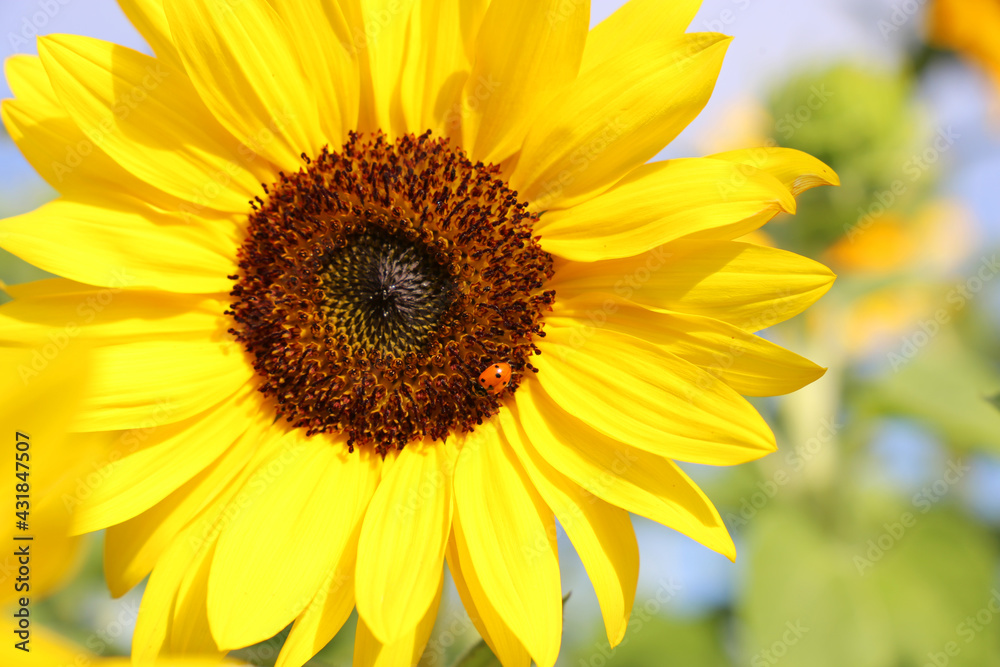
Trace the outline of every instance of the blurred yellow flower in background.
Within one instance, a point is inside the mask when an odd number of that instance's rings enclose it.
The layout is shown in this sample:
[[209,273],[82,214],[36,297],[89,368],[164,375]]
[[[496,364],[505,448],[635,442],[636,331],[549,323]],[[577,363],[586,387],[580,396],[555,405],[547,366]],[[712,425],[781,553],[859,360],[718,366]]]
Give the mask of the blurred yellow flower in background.
[[994,0],[932,0],[929,16],[929,41],[936,46],[955,50],[986,71],[991,77],[995,85],[1000,86],[1000,4]]
[[932,316],[942,302],[946,287],[940,277],[956,271],[976,241],[972,217],[959,203],[943,200],[927,202],[908,221],[894,213],[887,213],[871,221],[867,227],[848,233],[831,246],[824,255],[824,259],[837,270],[858,279],[871,281],[871,288],[855,297],[850,309],[843,313],[846,351],[851,357],[862,358],[884,353],[899,344],[899,340],[912,329],[913,323]]

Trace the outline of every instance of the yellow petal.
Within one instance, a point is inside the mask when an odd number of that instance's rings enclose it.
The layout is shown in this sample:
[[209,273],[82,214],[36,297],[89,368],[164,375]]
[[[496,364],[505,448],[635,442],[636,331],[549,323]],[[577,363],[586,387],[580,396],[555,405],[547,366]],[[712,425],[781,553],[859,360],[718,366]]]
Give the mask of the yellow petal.
[[[252,162],[247,162],[237,149],[237,142],[214,119],[183,72],[155,59],[123,47],[87,37],[71,35],[58,35],[38,38],[39,53],[54,88],[70,117],[103,150],[122,166],[146,182],[180,198],[190,199],[208,207],[237,212],[247,210],[248,202],[258,191],[262,176],[255,175]],[[258,163],[258,175],[268,173]]]
[[[499,163],[517,152],[529,129],[538,119],[539,113],[547,102],[562,91],[577,75],[588,30],[590,0],[567,2],[561,0],[492,0],[484,18],[477,38],[474,64],[464,92],[464,105],[470,112],[463,117],[464,146],[475,161]],[[484,95],[476,93],[483,81],[490,91]]]
[[514,633],[540,667],[553,667],[558,654],[562,630],[562,615],[560,577],[553,516],[530,482],[510,447],[490,424],[478,428],[466,441],[459,456],[455,471],[456,535],[461,550],[468,551],[469,560],[462,558],[463,567],[474,569],[477,580],[505,623]]
[[621,443],[604,436],[558,406],[536,383],[526,382],[519,387],[517,397],[517,413],[536,453],[592,495],[614,505],[672,528],[733,560],[736,554],[734,545],[718,512],[700,489],[670,460]]
[[150,46],[158,58],[170,64],[174,68],[181,67],[181,60],[171,36],[170,29],[163,7],[163,0],[118,0],[119,5],[132,24],[139,32]]
[[804,310],[829,290],[836,276],[827,268],[816,262],[787,251],[734,241],[677,240],[635,257],[591,263],[571,263],[558,271],[551,284],[563,298],[572,298],[584,292],[613,290],[615,294],[649,308],[691,313],[722,320],[747,331],[758,331],[791,318]]
[[766,211],[795,211],[795,200],[780,181],[766,173],[741,164],[711,159],[677,159],[645,165],[634,170],[607,192],[571,208],[546,212],[536,227],[545,251],[576,261],[596,261],[637,255],[669,241],[694,234],[710,234],[715,238],[735,238],[751,231],[765,219],[756,214]]
[[405,59],[417,56],[407,42],[410,21],[416,4],[414,0],[360,0],[365,28],[365,50],[368,60],[372,85],[374,119],[378,127],[392,136],[397,136],[414,128],[406,127],[400,95],[400,82]]
[[191,564],[208,556],[207,552],[214,550],[219,537],[232,518],[240,514],[250,494],[246,484],[251,472],[261,463],[267,462],[281,447],[284,441],[270,433],[256,432],[263,438],[252,440],[257,447],[252,461],[229,482],[219,496],[200,510],[198,515],[179,532],[172,533],[171,544],[163,555],[159,558],[146,586],[132,642],[132,660],[136,667],[160,665],[156,658],[162,652],[170,636],[173,619],[173,612],[179,589],[189,574]]
[[651,312],[624,299],[606,294],[595,293],[557,301],[552,316],[546,318],[547,323],[571,327],[573,322],[596,326],[641,339],[706,370],[709,374],[722,380],[740,394],[752,396],[772,396],[793,392],[824,375],[825,369],[802,357],[771,342],[748,333],[730,324],[707,317],[673,312]]
[[165,0],[164,6],[173,37],[191,79],[201,98],[221,124],[254,153],[259,153],[284,170],[297,170],[302,164],[300,153],[316,155],[325,142],[320,125],[315,87],[306,77],[285,24],[265,0],[244,0],[234,3],[193,0]]
[[111,201],[86,203],[60,199],[46,204],[31,212],[0,221],[0,232],[4,248],[41,268],[77,281],[109,288],[152,287],[169,291],[202,293],[223,292],[233,287],[226,275],[236,272],[235,248],[221,248],[197,227],[180,224],[180,217],[160,213],[137,202],[133,205],[117,205]]
[[604,329],[578,325],[565,327],[546,326],[547,336],[539,346],[544,354],[532,361],[540,370],[537,377],[539,384],[563,409],[577,415],[586,423],[609,437],[659,455],[674,459],[713,465],[729,465],[757,459],[776,449],[772,431],[752,406],[727,385],[703,370],[642,340]]
[[215,542],[195,555],[178,584],[167,641],[168,652],[173,655],[215,655],[220,661],[228,651],[218,649],[210,632],[206,609],[207,582],[218,544]]
[[253,417],[262,407],[254,387],[247,385],[229,398],[203,413],[182,421],[152,428],[152,432],[139,450],[122,458],[102,461],[96,469],[99,481],[89,489],[89,494],[74,513],[73,531],[78,534],[100,529],[132,518],[145,511],[169,495],[213,462],[245,432]]
[[4,60],[4,69],[7,82],[14,96],[22,101],[26,101],[38,106],[60,107],[61,105],[52,87],[41,61],[37,56],[22,54],[16,54]]
[[[0,535],[9,547],[10,558],[0,559],[8,584],[0,593],[0,604],[6,605],[25,595],[28,589],[15,587],[18,564],[14,552],[17,547],[28,546],[31,554],[29,586],[32,600],[47,594],[74,572],[79,562],[79,540],[70,537],[69,526],[70,516],[62,501],[78,477],[90,472],[89,457],[93,452],[76,446],[66,435],[69,424],[81,400],[89,367],[89,355],[84,351],[54,359],[42,376],[27,382],[19,381],[13,371],[24,364],[30,364],[30,354],[25,350],[0,348],[0,367],[7,370],[8,380],[0,391],[0,425],[8,435],[9,472],[0,483],[0,489],[9,499],[11,518],[0,530]],[[26,512],[30,533],[16,529],[14,511]],[[17,486],[28,483],[28,498]],[[18,541],[31,534],[34,542]],[[59,410],[51,410],[54,402],[58,403]]]
[[353,663],[353,667],[394,667],[406,665],[417,665],[420,661],[420,657],[433,629],[440,601],[443,581],[443,570],[438,572],[436,590],[430,605],[419,620],[416,626],[390,643],[383,643],[376,637],[365,623],[363,618],[359,617],[355,638],[355,645]]
[[[470,37],[477,33],[488,3],[484,0],[473,0],[455,3],[432,0],[418,0],[410,24],[410,50],[403,66],[401,100],[408,127],[417,134],[427,128],[460,144],[462,118],[467,111],[462,105],[461,96],[472,65],[466,45]],[[484,95],[488,92],[485,86],[478,90]]]
[[[357,62],[359,79],[359,104],[357,126],[357,131],[364,133],[371,133],[381,129],[385,131],[392,129],[379,126],[376,116],[371,66],[367,51],[367,33],[365,21],[365,9],[362,4],[367,0],[341,0],[337,3],[344,19],[344,30],[338,30],[338,37],[344,47]],[[381,15],[381,19],[386,21],[386,15]]]
[[[257,419],[223,455],[186,483],[147,511],[125,522],[111,526],[105,532],[104,566],[105,578],[113,597],[120,597],[137,585],[148,574],[180,532],[203,508],[216,501],[243,471],[260,440],[266,437],[270,420]],[[109,456],[115,453],[127,454],[143,443],[145,428],[124,432],[116,441]]]
[[94,370],[87,386],[86,397],[74,425],[77,431],[119,430],[174,423],[200,413],[226,399],[252,378],[253,370],[245,358],[243,349],[235,341],[212,342],[205,340],[176,342],[152,341],[131,343],[98,348],[93,351]]
[[6,290],[15,300],[0,306],[0,341],[22,345],[37,345],[40,341],[57,345],[78,338],[82,340],[98,339],[102,345],[168,336],[174,339],[203,337],[230,326],[222,313],[229,305],[215,298],[146,290],[99,288],[63,279],[48,279],[33,283],[35,296],[21,296],[28,291],[15,286]]
[[601,608],[609,641],[612,647],[620,643],[624,637],[635,596],[639,570],[639,553],[638,546],[628,513],[595,497],[552,467],[531,446],[514,410],[501,410],[499,416],[505,438],[511,445],[536,489],[555,514],[581,559],[596,592]]
[[319,118],[323,133],[332,150],[338,148],[344,141],[348,132],[356,129],[359,103],[359,70],[356,55],[349,51],[341,37],[347,34],[348,28],[339,5],[332,0],[322,0],[318,2],[303,2],[299,0],[273,0],[271,4],[287,26],[290,35],[294,36],[292,43],[306,78],[315,91],[317,102],[321,111]]
[[796,196],[809,189],[820,186],[829,185],[840,186],[840,179],[833,170],[817,158],[796,149],[777,147],[757,147],[721,153],[709,156],[714,159],[726,160],[746,165],[771,174],[779,180]]
[[349,541],[339,561],[328,573],[315,597],[296,620],[280,652],[275,667],[301,667],[329,643],[348,619],[355,605],[355,573],[357,558],[357,541],[360,525]]
[[258,469],[247,483],[248,493],[244,507],[226,527],[220,539],[208,586],[208,615],[213,635],[221,648],[234,649],[270,638],[300,614],[320,589],[329,571],[340,559],[373,494],[378,477],[379,458],[362,449],[349,454],[345,445],[320,438],[307,438],[299,431],[292,431],[277,454]]
[[470,562],[470,555],[464,544],[460,546],[456,538],[457,523],[448,544],[447,561],[452,577],[465,609],[480,635],[504,667],[528,667],[531,663],[531,657],[520,641],[498,613],[492,602],[485,592]]
[[452,473],[455,453],[454,447],[438,443],[428,443],[424,446],[411,443],[396,455],[391,467],[385,472],[366,514],[360,538],[356,590],[358,612],[367,627],[382,643],[392,643],[413,630],[428,609],[439,583],[452,517]]
[[[129,195],[165,210],[177,210],[183,205],[194,206],[143,181],[121,166],[84,134],[60,104],[53,104],[36,94],[26,96],[22,93],[17,100],[3,100],[0,109],[3,122],[15,144],[37,173],[54,189],[63,194],[78,197],[86,197],[94,191]],[[51,89],[43,70],[44,87]],[[33,58],[40,68],[40,59]]]
[[577,79],[537,116],[525,138],[520,157],[510,180],[511,184],[537,210],[569,207],[603,192],[630,171],[648,161],[679,134],[703,109],[712,93],[730,38],[714,33],[695,33],[667,41],[650,43],[627,49]]
[[150,576],[143,594],[132,640],[132,660],[134,667],[153,667],[160,664],[157,658],[168,644],[174,619],[173,612],[179,588],[188,576],[190,570],[214,561],[219,532],[208,529],[216,523],[228,505],[223,501],[207,507],[205,512],[176,536],[167,550],[158,561]]
[[586,72],[619,54],[623,45],[635,45],[672,38],[682,34],[694,18],[701,4],[701,0],[674,0],[667,2],[660,0],[630,0],[589,32],[580,72]]

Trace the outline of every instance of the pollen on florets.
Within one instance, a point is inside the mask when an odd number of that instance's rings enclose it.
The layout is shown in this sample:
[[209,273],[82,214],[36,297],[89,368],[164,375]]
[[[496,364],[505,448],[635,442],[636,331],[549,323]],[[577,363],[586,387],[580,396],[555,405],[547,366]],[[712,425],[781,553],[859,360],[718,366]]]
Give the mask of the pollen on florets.
[[535,371],[529,357],[540,352],[532,339],[542,335],[542,315],[554,303],[554,292],[543,288],[553,273],[552,260],[532,234],[536,218],[501,178],[498,167],[473,163],[446,141],[427,134],[390,141],[380,134],[366,137],[353,133],[339,152],[326,150],[293,175],[282,174],[250,217],[228,313],[237,324],[230,330],[251,354],[261,387],[281,417],[310,434],[345,433],[349,446],[371,446],[381,453],[419,439],[444,440],[449,434],[471,430],[498,411],[502,398],[484,391],[475,384],[481,370],[500,360],[514,369],[507,392],[515,391],[525,372]]

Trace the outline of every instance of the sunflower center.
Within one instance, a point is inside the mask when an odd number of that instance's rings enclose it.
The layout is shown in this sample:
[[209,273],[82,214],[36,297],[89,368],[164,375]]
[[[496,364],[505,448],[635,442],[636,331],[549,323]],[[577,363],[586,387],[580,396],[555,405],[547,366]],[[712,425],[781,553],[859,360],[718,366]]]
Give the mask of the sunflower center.
[[236,323],[231,331],[252,356],[262,390],[277,414],[308,433],[344,433],[349,446],[371,446],[381,453],[419,439],[443,440],[452,433],[472,430],[499,410],[504,393],[483,390],[476,381],[484,369],[503,362],[512,370],[507,392],[514,392],[526,372],[536,371],[529,358],[540,352],[532,339],[542,335],[542,315],[554,301],[554,292],[543,287],[553,273],[551,257],[540,248],[532,228],[537,220],[500,177],[498,167],[471,163],[461,152],[429,134],[389,141],[381,134],[367,138],[353,134],[339,152],[324,151],[293,176],[282,174],[250,217],[229,312]]
[[456,286],[444,267],[435,260],[426,247],[393,235],[377,226],[349,239],[346,247],[334,251],[320,260],[323,268],[319,278],[328,303],[320,308],[345,336],[352,347],[400,356],[422,352],[436,329],[443,314],[455,300]]

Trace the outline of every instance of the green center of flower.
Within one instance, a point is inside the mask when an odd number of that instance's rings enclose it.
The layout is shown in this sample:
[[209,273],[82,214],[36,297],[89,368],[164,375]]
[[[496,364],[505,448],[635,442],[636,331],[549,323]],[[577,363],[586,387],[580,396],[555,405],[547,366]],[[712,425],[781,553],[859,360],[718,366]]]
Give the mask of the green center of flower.
[[299,171],[264,189],[268,196],[250,217],[246,239],[241,248],[230,313],[236,323],[231,331],[252,356],[262,390],[277,414],[308,433],[344,433],[349,446],[371,446],[381,453],[419,439],[442,440],[452,433],[469,431],[496,413],[505,394],[485,391],[476,383],[483,370],[501,361],[512,369],[508,392],[515,391],[525,372],[537,371],[528,360],[539,351],[532,338],[542,335],[542,315],[554,301],[554,292],[543,287],[553,273],[552,260],[531,234],[536,219],[499,176],[499,168],[471,163],[463,153],[429,134],[388,142],[384,136],[352,136],[339,152],[324,151]]

